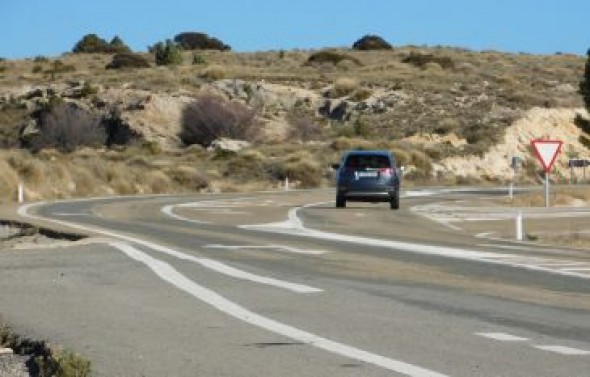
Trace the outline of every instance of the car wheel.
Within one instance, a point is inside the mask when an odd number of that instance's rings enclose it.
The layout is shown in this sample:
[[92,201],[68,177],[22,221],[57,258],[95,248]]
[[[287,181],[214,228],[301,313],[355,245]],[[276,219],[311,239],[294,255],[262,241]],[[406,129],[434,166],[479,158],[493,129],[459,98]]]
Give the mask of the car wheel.
[[345,208],[346,206],[346,199],[344,197],[338,196],[336,198],[336,207],[339,208]]
[[400,208],[399,191],[396,191],[396,193],[390,200],[390,209],[395,210],[399,209]]

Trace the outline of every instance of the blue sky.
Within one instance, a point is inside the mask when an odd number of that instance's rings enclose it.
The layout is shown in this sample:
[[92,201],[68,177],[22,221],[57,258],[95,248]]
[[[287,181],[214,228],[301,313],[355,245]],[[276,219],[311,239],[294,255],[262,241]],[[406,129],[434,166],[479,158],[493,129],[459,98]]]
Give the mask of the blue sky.
[[246,51],[304,49],[351,46],[354,41],[366,34],[378,34],[394,45],[441,45],[463,47],[475,50],[493,49],[502,51],[547,54],[558,52],[584,54],[590,47],[590,0],[318,0],[242,0],[170,0],[164,1],[136,0],[0,0],[0,57],[9,58],[33,57],[38,55],[55,56],[69,51],[82,36],[88,33],[95,33],[108,40],[117,34],[135,51],[145,51],[147,46],[185,31],[200,31],[221,39],[237,51]]

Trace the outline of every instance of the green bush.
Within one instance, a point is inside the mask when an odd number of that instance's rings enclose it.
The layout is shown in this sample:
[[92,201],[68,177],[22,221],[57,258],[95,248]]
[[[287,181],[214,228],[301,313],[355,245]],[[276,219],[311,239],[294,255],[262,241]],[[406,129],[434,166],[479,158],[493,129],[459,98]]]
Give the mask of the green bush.
[[36,373],[34,375],[40,377],[90,377],[92,373],[91,368],[91,362],[87,359],[79,355],[69,351],[53,350],[45,341],[37,341],[21,337],[13,332],[12,328],[0,323],[0,347],[7,347],[13,349],[16,354],[31,356],[31,360],[26,365]]
[[57,59],[58,60],[53,61],[51,68],[47,69],[45,73],[49,74],[51,78],[51,80],[54,80],[57,75],[59,74],[71,72],[76,71],[76,70],[75,66],[68,64],[63,63],[61,60]]
[[587,59],[585,65],[584,75],[579,85],[579,91],[582,96],[587,109],[590,111],[590,48],[587,52]]
[[324,50],[311,54],[304,65],[314,65],[326,63],[337,65],[339,63],[345,60],[350,61],[360,66],[361,62],[357,59],[348,55],[329,50]]
[[402,62],[421,68],[425,68],[429,63],[435,63],[439,65],[444,69],[450,69],[454,68],[454,61],[450,57],[433,55],[434,54],[428,54],[413,52],[411,52],[408,56],[403,59],[402,58]]
[[207,60],[205,56],[198,54],[194,54],[193,57],[193,65],[205,65],[207,64]]
[[392,49],[392,46],[382,38],[376,35],[366,35],[359,39],[353,44],[352,48],[356,50],[388,50]]
[[118,53],[129,52],[131,51],[127,45],[117,35],[112,39],[110,43],[95,34],[88,34],[83,36],[81,40],[77,42],[71,52],[78,53]]
[[576,114],[574,121],[575,125],[579,128],[585,133],[590,135],[590,120],[586,118],[579,114]]
[[157,65],[177,65],[183,63],[182,47],[178,44],[170,40],[166,40],[166,42],[157,42],[154,46],[150,47],[150,51],[155,55],[155,61]]
[[179,34],[174,37],[174,41],[178,44],[185,50],[215,50],[226,51],[232,48],[218,39],[213,37],[211,37],[204,33],[196,32],[184,32]]
[[105,69],[113,69],[136,68],[149,68],[150,66],[149,62],[141,55],[132,53],[119,53],[114,55],[111,62],[106,65]]

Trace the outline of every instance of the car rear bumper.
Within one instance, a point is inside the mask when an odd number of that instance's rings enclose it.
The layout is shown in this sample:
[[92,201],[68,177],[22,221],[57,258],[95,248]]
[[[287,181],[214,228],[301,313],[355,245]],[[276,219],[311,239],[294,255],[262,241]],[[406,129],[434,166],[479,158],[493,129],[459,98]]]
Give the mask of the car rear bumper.
[[369,190],[347,189],[349,188],[339,187],[337,193],[337,195],[344,198],[349,201],[377,202],[387,202],[396,196],[397,188],[377,189]]

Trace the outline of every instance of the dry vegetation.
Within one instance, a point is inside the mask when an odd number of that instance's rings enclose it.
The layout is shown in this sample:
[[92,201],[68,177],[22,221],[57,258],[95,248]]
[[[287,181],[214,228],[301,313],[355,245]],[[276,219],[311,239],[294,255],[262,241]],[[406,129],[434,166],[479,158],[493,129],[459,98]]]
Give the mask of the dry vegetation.
[[[584,59],[579,56],[557,54],[552,56],[509,54],[492,51],[476,52],[457,48],[409,46],[377,51],[362,51],[350,49],[274,51],[245,53],[207,50],[183,52],[182,65],[156,66],[153,54],[141,54],[151,65],[146,69],[104,69],[114,61],[109,54],[65,54],[57,58],[40,57],[18,61],[0,62],[0,88],[16,97],[37,86],[48,86],[77,81],[89,83],[86,103],[99,107],[101,90],[118,89],[197,98],[203,89],[220,79],[241,80],[254,87],[260,82],[315,94],[310,103],[297,102],[287,109],[256,102],[255,95],[241,101],[256,111],[263,124],[275,127],[271,138],[253,138],[253,146],[237,153],[219,153],[194,146],[180,145],[175,148],[163,148],[157,140],[140,138],[122,146],[79,150],[70,154],[44,149],[37,154],[15,149],[21,132],[32,112],[9,100],[0,108],[0,147],[11,148],[0,152],[1,200],[14,199],[16,182],[25,181],[31,199],[116,194],[210,191],[276,187],[277,182],[288,176],[302,187],[328,186],[333,180],[327,167],[346,149],[379,147],[393,150],[402,164],[410,166],[407,182],[427,182],[433,179],[433,163],[449,156],[481,155],[502,137],[505,129],[532,107],[579,108],[583,106],[577,87],[584,70]],[[350,102],[343,116],[320,114],[313,104],[325,100]],[[446,176],[437,178],[439,184],[467,183],[483,177]],[[434,135],[444,141],[436,143],[420,142],[425,135]]]

